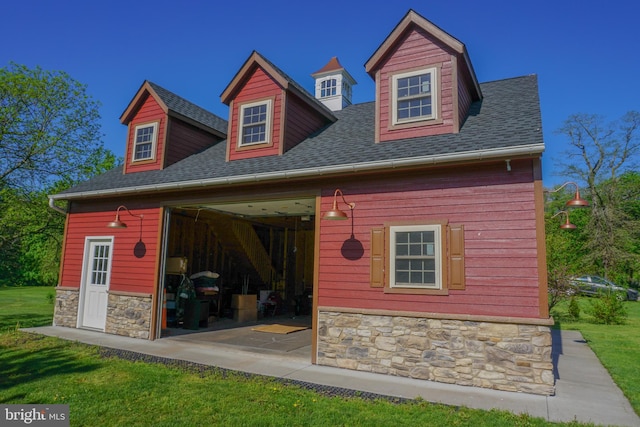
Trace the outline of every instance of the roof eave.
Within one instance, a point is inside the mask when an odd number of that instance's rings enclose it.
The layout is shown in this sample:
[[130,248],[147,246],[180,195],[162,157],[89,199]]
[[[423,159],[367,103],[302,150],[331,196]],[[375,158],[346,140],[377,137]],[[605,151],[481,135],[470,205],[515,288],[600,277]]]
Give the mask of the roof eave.
[[153,97],[167,115],[168,113],[168,107],[152,87],[147,80],[145,80],[120,117],[120,122],[123,124],[127,124],[131,121],[146,98],[145,94]]
[[285,181],[291,179],[295,179],[335,176],[359,172],[393,170],[397,169],[434,166],[472,162],[509,159],[520,157],[540,156],[544,150],[544,144],[540,143],[506,148],[469,151],[449,154],[404,158],[318,167],[224,177],[183,181],[159,184],[154,184],[102,190],[85,191],[47,196],[52,200],[67,200],[128,195],[210,187],[265,182]]
[[228,106],[235,94],[254,67],[258,66],[262,68],[282,87],[286,90],[289,85],[287,79],[285,78],[266,61],[264,59],[258,52],[254,50],[221,94],[221,101]]
[[365,71],[371,75],[373,71],[385,56],[389,50],[399,39],[402,35],[412,24],[418,26],[427,32],[457,53],[462,54],[464,50],[464,44],[428,20],[412,10],[409,11],[402,20],[401,20],[378,48],[367,61],[365,64]]
[[478,99],[482,98],[482,92],[465,45],[460,41],[419,14],[412,10],[409,10],[405,17],[400,21],[374,53],[370,57],[365,64],[365,70],[371,77],[375,78],[375,72],[390,50],[398,41],[407,29],[412,25],[418,26],[448,47],[458,56],[462,58],[468,70],[472,80],[472,84],[478,96]]

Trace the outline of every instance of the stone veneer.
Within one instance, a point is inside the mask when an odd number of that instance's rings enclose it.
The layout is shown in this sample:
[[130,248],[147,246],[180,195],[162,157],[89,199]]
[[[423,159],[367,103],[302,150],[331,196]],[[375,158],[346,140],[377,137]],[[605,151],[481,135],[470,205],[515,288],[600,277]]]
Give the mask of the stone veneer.
[[[108,297],[107,316],[105,329],[106,333],[146,339],[150,338],[152,307],[152,296],[147,294],[136,294],[121,292],[109,292]],[[77,319],[79,303],[79,289],[57,287],[56,292],[56,300],[54,312],[54,326],[77,327]]]
[[454,384],[545,395],[554,395],[554,375],[551,351],[551,331],[548,325],[525,324],[525,318],[520,324],[489,321],[447,319],[325,311],[320,309],[318,319],[317,364]]
[[140,295],[109,292],[106,326],[105,332],[111,334],[122,335],[137,338],[149,339],[150,335],[152,307],[152,299],[151,295]]
[[74,288],[62,288],[58,287],[56,290],[56,300],[55,302],[53,324],[56,326],[71,327],[77,327],[77,319],[79,299],[79,290]]

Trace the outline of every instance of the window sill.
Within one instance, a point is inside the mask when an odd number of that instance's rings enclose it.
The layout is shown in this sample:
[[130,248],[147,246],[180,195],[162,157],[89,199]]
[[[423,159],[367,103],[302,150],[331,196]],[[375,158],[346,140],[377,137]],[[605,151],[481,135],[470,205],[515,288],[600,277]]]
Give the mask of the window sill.
[[157,160],[155,158],[152,158],[148,159],[132,160],[130,163],[130,165],[135,166],[140,165],[144,165],[153,163]]
[[392,288],[385,285],[384,293],[395,294],[403,294],[426,295],[449,295],[448,289],[430,289],[412,288],[408,288],[396,287]]
[[401,130],[422,127],[441,125],[445,122],[442,118],[435,118],[433,119],[416,120],[414,121],[400,122],[388,125],[388,130],[392,131],[395,130]]
[[268,148],[273,146],[273,142],[271,141],[266,141],[268,142],[263,142],[244,145],[237,145],[235,149],[236,152],[248,151],[252,150],[256,150],[264,148]]

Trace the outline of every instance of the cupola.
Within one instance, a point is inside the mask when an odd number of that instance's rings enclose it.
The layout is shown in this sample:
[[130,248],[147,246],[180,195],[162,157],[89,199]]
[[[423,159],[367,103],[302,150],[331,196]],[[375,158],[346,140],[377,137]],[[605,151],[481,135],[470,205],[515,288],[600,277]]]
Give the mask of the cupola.
[[332,57],[330,61],[323,67],[311,75],[315,80],[315,97],[328,108],[333,111],[338,111],[352,104],[351,98],[352,94],[352,86],[358,83],[353,78],[340,63],[337,57]]

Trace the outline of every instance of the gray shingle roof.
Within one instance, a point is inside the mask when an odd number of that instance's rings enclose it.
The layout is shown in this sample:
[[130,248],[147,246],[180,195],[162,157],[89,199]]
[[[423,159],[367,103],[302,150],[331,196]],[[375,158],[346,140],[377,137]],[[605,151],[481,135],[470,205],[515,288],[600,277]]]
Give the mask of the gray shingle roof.
[[271,66],[275,70],[279,73],[287,80],[289,84],[295,88],[301,96],[305,97],[307,101],[313,104],[318,108],[324,111],[326,115],[330,117],[334,117],[334,112],[327,107],[321,102],[317,99],[287,74],[274,64],[265,57],[258,52],[254,51],[263,60]]
[[227,121],[212,113],[202,108],[158,85],[152,82],[146,81],[170,110],[204,125],[221,133],[226,135],[227,131]]
[[406,139],[380,143],[374,141],[375,104],[371,102],[353,105],[334,113],[338,120],[301,142],[281,156],[271,156],[226,162],[226,140],[198,153],[186,158],[160,171],[139,172],[124,175],[120,167],[54,196],[57,199],[73,198],[115,192],[135,192],[154,191],[173,184],[190,182],[211,185],[242,179],[251,180],[272,179],[286,175],[293,176],[303,172],[310,176],[351,169],[385,167],[392,163],[410,162],[415,158],[427,165],[430,158],[445,158],[454,159],[457,154],[479,158],[507,156],[511,149],[538,155],[544,150],[540,109],[536,76],[526,76],[481,84],[484,99],[472,103],[468,116],[459,133]]

